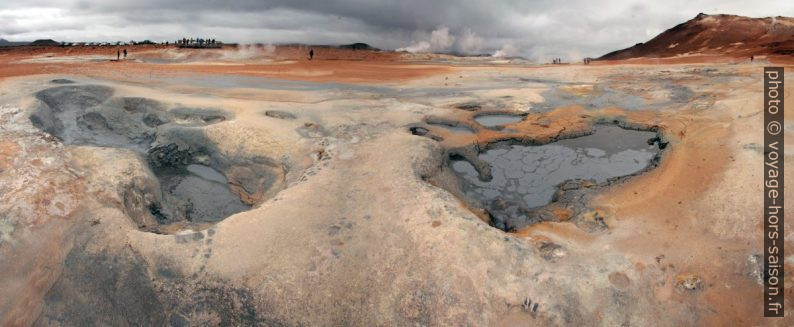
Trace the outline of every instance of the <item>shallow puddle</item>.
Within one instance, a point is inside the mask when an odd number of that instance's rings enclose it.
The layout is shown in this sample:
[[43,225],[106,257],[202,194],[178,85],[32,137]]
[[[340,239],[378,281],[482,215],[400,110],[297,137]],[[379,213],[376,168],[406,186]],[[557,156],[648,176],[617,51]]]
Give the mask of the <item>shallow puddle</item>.
[[462,126],[460,125],[456,126],[444,124],[431,124],[431,126],[437,126],[445,129],[450,131],[454,133],[467,134],[473,134],[474,132],[475,131],[471,128],[466,126]]
[[523,121],[524,117],[516,115],[504,114],[489,114],[485,115],[480,115],[475,117],[474,120],[478,123],[484,126],[489,127],[496,127],[504,125],[518,122]]
[[656,137],[656,132],[629,130],[613,125],[597,125],[593,134],[575,138],[562,140],[541,146],[507,145],[487,150],[479,155],[480,159],[491,165],[492,181],[482,181],[471,163],[465,160],[452,160],[450,164],[455,173],[461,177],[463,190],[468,197],[481,203],[496,219],[504,220],[525,215],[526,210],[543,206],[551,202],[558,185],[568,180],[577,179],[593,180],[598,183],[606,182],[610,178],[632,175],[645,169],[650,165],[660,150],[657,145],[649,145],[648,140]]

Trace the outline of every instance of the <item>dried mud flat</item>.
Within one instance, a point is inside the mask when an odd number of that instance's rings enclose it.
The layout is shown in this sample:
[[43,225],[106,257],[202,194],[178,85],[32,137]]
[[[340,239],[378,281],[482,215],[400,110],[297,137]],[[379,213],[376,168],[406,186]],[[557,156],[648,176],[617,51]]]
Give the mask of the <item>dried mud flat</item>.
[[[143,62],[95,65],[83,63],[32,64],[7,56],[0,58],[13,76],[0,81],[0,263],[0,325],[503,325],[762,325],[761,260],[762,65],[710,64],[553,66],[445,65],[408,61],[370,62],[335,60],[331,63],[277,63],[285,79],[276,79],[266,67],[243,62],[232,74],[207,65],[160,64],[157,75]],[[453,167],[460,159],[468,162],[471,182],[500,178],[518,202],[529,192],[543,189],[545,200],[526,200],[519,223],[497,222],[493,203],[472,198]],[[552,160],[561,156],[592,166],[582,171],[553,162],[538,164],[536,157]],[[602,135],[604,126],[625,137],[626,148]],[[552,185],[536,185],[538,169],[562,182]],[[382,68],[385,76],[381,82],[370,73]],[[790,139],[792,117],[788,114],[785,134]],[[784,150],[790,167],[792,149]]]

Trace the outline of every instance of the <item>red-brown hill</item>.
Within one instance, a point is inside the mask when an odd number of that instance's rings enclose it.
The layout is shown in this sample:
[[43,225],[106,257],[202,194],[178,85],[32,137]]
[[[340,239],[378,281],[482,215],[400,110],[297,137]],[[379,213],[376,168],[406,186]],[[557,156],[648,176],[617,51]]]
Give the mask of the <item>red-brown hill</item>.
[[611,52],[596,60],[619,60],[644,57],[649,58],[660,58],[684,55],[722,55],[734,57],[745,57],[763,55],[794,55],[794,17],[779,17],[754,18],[732,15],[707,15],[701,13],[694,18],[665,31],[649,41],[624,49]]

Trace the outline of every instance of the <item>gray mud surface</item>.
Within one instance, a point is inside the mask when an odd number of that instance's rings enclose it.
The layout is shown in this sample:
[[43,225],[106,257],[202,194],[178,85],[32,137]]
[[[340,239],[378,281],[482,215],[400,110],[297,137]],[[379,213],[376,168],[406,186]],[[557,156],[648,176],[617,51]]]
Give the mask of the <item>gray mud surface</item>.
[[249,210],[250,206],[243,203],[238,196],[230,191],[226,178],[219,172],[207,166],[195,164],[191,164],[183,169],[173,169],[157,171],[156,175],[160,181],[162,189],[171,196],[166,196],[165,201],[171,207],[185,206],[186,210],[184,219],[193,222],[216,222],[236,213]]
[[473,165],[468,161],[461,159],[451,160],[450,164],[453,170],[461,179],[464,193],[470,198],[481,203],[496,221],[519,220],[529,220],[529,210],[551,203],[557,190],[568,180],[590,180],[597,184],[605,184],[611,179],[638,173],[649,167],[659,152],[658,146],[652,141],[656,136],[656,132],[629,130],[613,125],[596,125],[593,133],[585,136],[561,140],[548,144],[538,146],[518,145],[500,145],[485,151],[479,155],[479,159],[489,164],[492,178],[485,182]]

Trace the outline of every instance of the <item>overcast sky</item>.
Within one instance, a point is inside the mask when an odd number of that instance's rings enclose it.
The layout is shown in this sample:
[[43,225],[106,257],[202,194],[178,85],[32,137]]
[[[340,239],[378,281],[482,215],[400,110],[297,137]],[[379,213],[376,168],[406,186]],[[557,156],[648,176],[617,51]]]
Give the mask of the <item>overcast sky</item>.
[[255,43],[285,43],[340,44],[363,42],[384,49],[401,49],[413,51],[445,51],[510,55],[519,55],[532,59],[544,60],[551,57],[561,57],[575,60],[587,56],[597,56],[647,40],[668,28],[692,18],[700,12],[709,14],[726,13],[755,17],[776,16],[794,16],[794,0],[727,1],[723,0],[604,1],[570,0],[339,0],[0,0],[0,38],[16,41],[50,38],[61,41],[173,40],[180,37],[212,37],[228,42]]

